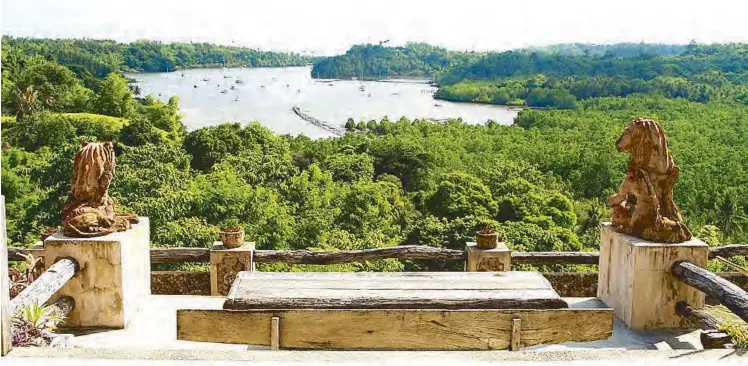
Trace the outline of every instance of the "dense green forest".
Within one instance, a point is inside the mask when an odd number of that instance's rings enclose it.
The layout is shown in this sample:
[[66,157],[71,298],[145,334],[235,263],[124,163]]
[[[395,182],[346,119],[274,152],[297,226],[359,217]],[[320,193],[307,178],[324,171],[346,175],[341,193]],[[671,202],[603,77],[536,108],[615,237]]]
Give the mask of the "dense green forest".
[[[514,250],[541,251],[597,250],[599,238],[598,224],[610,216],[604,201],[618,186],[625,173],[627,155],[616,152],[614,143],[630,119],[643,116],[658,119],[669,135],[670,147],[682,174],[675,188],[675,198],[693,232],[712,245],[748,241],[748,106],[729,96],[701,101],[669,97],[653,92],[616,96],[584,98],[569,109],[522,110],[512,127],[497,124],[469,125],[458,119],[440,123],[408,119],[371,121],[362,128],[343,137],[313,140],[304,136],[276,135],[258,123],[243,125],[228,123],[187,132],[180,120],[177,97],[164,104],[151,97],[136,98],[121,75],[113,73],[97,78],[97,90],[85,87],[85,78],[58,62],[19,52],[21,59],[10,58],[3,49],[3,111],[11,112],[2,119],[2,190],[7,199],[8,235],[12,245],[33,245],[46,227],[59,225],[59,213],[68,191],[73,157],[82,139],[115,141],[118,164],[111,191],[121,211],[132,211],[151,218],[153,246],[210,247],[224,222],[239,221],[250,239],[263,249],[345,250],[417,244],[460,249],[480,227],[492,226]],[[443,263],[385,260],[366,263],[323,267],[319,270],[436,270],[448,267]],[[263,269],[286,270],[300,268],[274,265]],[[683,64],[684,69],[700,69],[698,65]]]
[[630,57],[644,54],[659,55],[676,55],[686,51],[686,45],[666,44],[642,43],[591,44],[578,43],[568,43],[564,44],[556,44],[538,47],[527,47],[521,51],[567,55],[570,56],[603,56],[607,54],[620,57]]
[[29,56],[38,56],[46,60],[54,61],[69,68],[91,88],[97,78],[102,78],[112,72],[123,71],[166,72],[179,69],[201,67],[269,67],[302,66],[312,63],[313,58],[290,53],[277,53],[239,47],[234,47],[202,43],[164,43],[153,41],[139,41],[131,43],[118,43],[110,40],[68,39],[43,39],[2,37],[3,67],[8,63],[17,63]]
[[422,43],[410,43],[403,47],[388,47],[381,45],[362,45],[354,46],[343,55],[318,59],[314,64],[311,75],[315,78],[337,78],[381,79],[391,77],[434,77],[457,65],[467,63],[478,59],[481,54],[474,52],[460,52],[452,51]]
[[378,78],[409,75],[428,76],[435,78],[440,86],[435,98],[454,101],[571,109],[579,100],[611,96],[623,97],[634,94],[662,95],[667,98],[682,98],[692,101],[738,100],[748,104],[748,44],[707,45],[676,45],[621,43],[613,45],[566,44],[502,52],[484,53],[465,53],[449,51],[420,44],[412,44],[405,47],[384,47],[380,45],[355,46],[344,55],[318,60],[313,69],[312,77],[338,78],[359,77]]
[[610,96],[625,96],[637,93],[654,94],[670,98],[682,98],[693,101],[702,102],[717,100],[737,100],[748,104],[748,45],[742,44],[716,45],[702,45],[690,44],[678,55],[659,55],[644,53],[623,57],[607,52],[601,56],[569,55],[562,53],[530,52],[513,51],[489,54],[474,62],[456,66],[439,79],[440,87],[435,97],[450,100],[502,104],[524,104],[535,107],[573,108],[576,100]]

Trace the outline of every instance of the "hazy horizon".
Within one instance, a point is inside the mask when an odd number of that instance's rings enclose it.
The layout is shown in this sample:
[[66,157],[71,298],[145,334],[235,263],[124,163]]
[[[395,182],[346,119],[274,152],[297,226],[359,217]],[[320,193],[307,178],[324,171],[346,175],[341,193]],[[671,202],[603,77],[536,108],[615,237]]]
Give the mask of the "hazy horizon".
[[684,2],[631,0],[624,5],[584,0],[562,2],[538,0],[501,4],[495,1],[464,0],[456,7],[435,2],[386,0],[356,3],[329,0],[305,1],[279,0],[271,2],[232,0],[215,0],[208,2],[130,0],[125,3],[112,3],[93,0],[2,0],[2,34],[15,37],[111,39],[122,43],[143,39],[165,42],[203,42],[279,51],[323,55],[342,54],[354,44],[377,43],[389,40],[388,45],[402,45],[408,42],[423,42],[453,50],[468,51],[494,51],[568,43],[610,44],[627,42],[685,44],[693,40],[699,43],[748,42],[748,30],[743,21],[748,5],[720,0],[711,1],[708,7],[698,7]]

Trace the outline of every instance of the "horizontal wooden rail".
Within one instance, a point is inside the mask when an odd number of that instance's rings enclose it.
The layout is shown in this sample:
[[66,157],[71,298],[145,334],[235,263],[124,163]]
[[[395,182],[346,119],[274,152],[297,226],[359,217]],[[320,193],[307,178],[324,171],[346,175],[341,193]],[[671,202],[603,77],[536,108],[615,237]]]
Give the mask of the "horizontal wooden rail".
[[674,277],[687,284],[717,299],[725,306],[742,319],[748,322],[748,293],[736,285],[720,277],[713,273],[687,261],[676,261],[671,268],[671,272]]
[[60,296],[56,301],[51,304],[51,306],[55,307],[59,314],[63,318],[67,318],[72,311],[75,307],[75,303],[74,299],[70,296]]
[[719,331],[721,322],[705,310],[693,309],[684,301],[676,302],[676,313],[684,317],[688,318],[699,326],[703,331],[700,336],[701,343],[704,349],[712,349],[725,348],[726,345],[732,343],[730,336],[723,332]]
[[349,251],[338,251],[316,252],[304,250],[286,251],[257,250],[254,254],[254,260],[259,263],[266,262],[279,262],[293,264],[329,264],[344,263],[392,258],[401,259],[457,260],[464,260],[467,254],[461,250],[454,250],[437,248],[426,246],[398,246],[394,247]]
[[151,263],[173,263],[196,262],[210,262],[210,250],[202,248],[151,248],[150,256],[151,258]]
[[709,258],[714,259],[718,256],[724,257],[739,256],[748,256],[748,244],[732,244],[723,246],[710,248],[709,253]]
[[511,252],[511,258],[512,264],[531,264],[535,265],[544,264],[580,264],[597,265],[599,262],[599,252]]
[[[255,261],[260,262],[282,262],[292,264],[323,264],[346,263],[359,261],[392,258],[401,259],[448,260],[464,260],[466,256],[464,251],[460,250],[448,249],[414,245],[351,251],[338,251],[316,252],[305,250],[286,251],[260,250],[255,251]],[[531,264],[535,265],[550,264],[578,264],[595,265],[599,262],[599,252],[512,252],[512,262],[519,264]],[[210,262],[210,250],[203,248],[151,248],[151,263]],[[748,244],[734,244],[710,249],[709,257],[713,259],[718,256],[727,257],[742,255],[748,255]],[[40,249],[8,248],[8,261],[23,261],[21,254],[36,252]]]
[[65,285],[79,270],[79,266],[76,260],[71,258],[62,258],[50,267],[32,283],[26,287],[23,291],[10,301],[10,308],[11,314],[15,314],[25,306],[29,306],[35,303],[42,305],[49,301],[52,295]]

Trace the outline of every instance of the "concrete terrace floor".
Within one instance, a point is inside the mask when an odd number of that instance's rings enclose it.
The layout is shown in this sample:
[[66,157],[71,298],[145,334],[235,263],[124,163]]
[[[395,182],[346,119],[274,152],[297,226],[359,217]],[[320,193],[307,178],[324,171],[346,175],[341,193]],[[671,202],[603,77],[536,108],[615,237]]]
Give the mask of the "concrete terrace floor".
[[[748,364],[748,357],[740,357],[743,353],[730,350],[701,350],[698,331],[630,331],[616,318],[612,337],[603,341],[535,346],[524,348],[520,352],[498,351],[459,351],[453,352],[417,351],[270,351],[268,347],[225,344],[184,341],[176,340],[176,309],[221,309],[225,297],[151,295],[142,303],[130,326],[124,330],[76,330],[73,338],[68,341],[68,348],[16,348],[1,363],[11,365],[13,360],[30,362],[37,358],[54,358],[57,365],[66,365],[58,362],[64,359],[72,360],[70,365],[87,365],[82,360],[208,360],[270,362],[302,362],[306,365],[317,363],[360,364],[389,362],[396,363],[406,362],[413,366],[414,361],[428,361],[428,365],[441,364],[453,364],[468,360],[472,364],[496,361],[537,362],[542,361],[629,360],[662,360],[656,362],[668,364],[676,361],[679,365],[690,360],[719,361],[723,364],[731,364],[730,360],[743,364]],[[564,298],[572,308],[594,308],[605,307],[603,303],[593,298]]]

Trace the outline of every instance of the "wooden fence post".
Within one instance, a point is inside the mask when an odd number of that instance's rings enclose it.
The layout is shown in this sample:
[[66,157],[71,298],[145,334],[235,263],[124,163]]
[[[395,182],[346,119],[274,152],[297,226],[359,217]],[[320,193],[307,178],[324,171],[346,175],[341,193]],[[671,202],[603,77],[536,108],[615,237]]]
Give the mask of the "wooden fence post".
[[748,293],[736,285],[718,276],[713,273],[687,261],[678,261],[673,264],[671,268],[671,272],[674,277],[687,284],[717,299],[735,314],[748,323]]
[[0,356],[6,355],[11,349],[12,343],[11,330],[11,326],[10,322],[11,318],[10,310],[8,266],[8,256],[6,230],[5,205],[5,201],[4,196],[0,196]]

